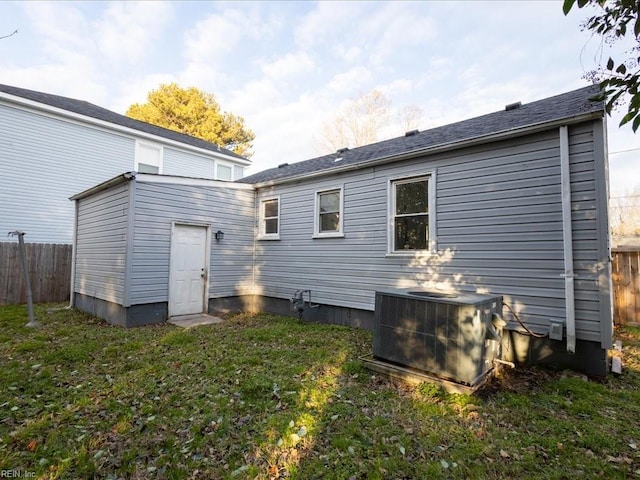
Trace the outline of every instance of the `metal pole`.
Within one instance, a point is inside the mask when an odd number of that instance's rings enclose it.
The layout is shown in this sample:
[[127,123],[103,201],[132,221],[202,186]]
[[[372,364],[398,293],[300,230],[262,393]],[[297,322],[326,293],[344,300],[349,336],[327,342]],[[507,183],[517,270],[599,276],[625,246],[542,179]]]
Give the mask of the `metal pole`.
[[29,322],[25,325],[28,327],[37,327],[39,324],[35,320],[33,309],[33,305],[32,292],[30,282],[24,242],[24,237],[25,233],[21,231],[15,231],[13,232],[9,232],[9,236],[18,236],[20,254],[27,296],[27,305],[29,318]]

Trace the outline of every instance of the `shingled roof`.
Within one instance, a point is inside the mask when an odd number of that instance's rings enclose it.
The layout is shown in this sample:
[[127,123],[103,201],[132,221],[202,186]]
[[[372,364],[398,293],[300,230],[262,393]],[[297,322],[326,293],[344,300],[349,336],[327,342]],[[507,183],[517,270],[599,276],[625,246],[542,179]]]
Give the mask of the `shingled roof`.
[[604,102],[590,100],[599,92],[598,87],[594,85],[526,104],[511,104],[504,110],[463,121],[403,136],[348,150],[344,149],[339,152],[291,164],[286,164],[245,177],[238,181],[253,184],[284,181],[312,174],[330,173],[348,167],[365,166],[370,163],[382,161],[386,158],[392,159],[400,155],[432,150],[441,147],[451,146],[452,148],[461,143],[536,126],[591,115],[604,115]]
[[0,92],[15,96],[81,115],[160,137],[231,157],[249,161],[244,157],[240,156],[229,150],[212,143],[194,137],[130,118],[85,101],[11,86],[0,84]]

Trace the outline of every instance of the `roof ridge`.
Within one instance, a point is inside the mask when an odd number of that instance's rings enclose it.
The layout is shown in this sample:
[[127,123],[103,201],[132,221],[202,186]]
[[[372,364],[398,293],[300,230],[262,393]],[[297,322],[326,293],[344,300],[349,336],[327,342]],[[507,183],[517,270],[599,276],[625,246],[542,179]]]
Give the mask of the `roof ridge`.
[[[507,110],[504,109],[424,130],[409,136],[404,135],[353,148],[339,154],[341,158],[340,169],[353,164],[364,166],[368,163],[399,155],[473,140],[501,133],[570,118],[593,112],[604,112],[604,102],[590,100],[599,90],[598,85],[589,85],[578,89],[522,104],[519,108]],[[243,178],[239,182],[258,183],[283,180],[336,169],[335,161],[336,153],[331,153],[297,162],[291,162],[285,167],[268,169]]]

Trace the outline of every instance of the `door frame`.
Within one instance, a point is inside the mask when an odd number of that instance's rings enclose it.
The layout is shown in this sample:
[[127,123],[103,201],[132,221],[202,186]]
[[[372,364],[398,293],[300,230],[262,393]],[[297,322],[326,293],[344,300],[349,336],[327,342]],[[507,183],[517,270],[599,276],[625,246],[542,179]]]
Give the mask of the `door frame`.
[[211,255],[211,224],[188,221],[172,221],[171,228],[170,245],[169,268],[168,303],[168,318],[173,317],[173,290],[174,274],[172,266],[173,254],[173,239],[175,234],[176,226],[199,227],[206,229],[205,252],[205,279],[202,297],[202,313],[208,312],[208,294],[210,283],[210,269],[211,263],[210,259]]

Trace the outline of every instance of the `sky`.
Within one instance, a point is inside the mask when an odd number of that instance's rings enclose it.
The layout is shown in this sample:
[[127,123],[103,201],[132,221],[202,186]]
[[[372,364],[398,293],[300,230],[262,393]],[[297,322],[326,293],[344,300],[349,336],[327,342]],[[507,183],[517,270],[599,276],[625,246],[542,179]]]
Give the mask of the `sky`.
[[[423,111],[418,128],[423,130],[503,109],[505,105],[519,101],[527,103],[588,85],[582,75],[605,55],[600,40],[579,28],[587,13],[579,9],[564,17],[561,1],[373,2],[358,1],[160,2],[46,2],[29,1],[23,2],[0,2],[0,36],[19,32],[0,41],[0,83],[86,100],[122,114],[131,104],[144,102],[149,91],[164,83],[175,82],[184,87],[193,86],[215,95],[222,109],[243,117],[256,136],[250,174],[280,164],[304,160],[328,152],[317,149],[322,129],[351,99],[376,89],[382,92],[398,110],[413,104]],[[629,126],[618,128],[621,112],[608,119],[610,182],[613,197],[640,187],[640,133],[635,136]],[[385,133],[392,137],[405,133],[398,123],[389,125]]]

